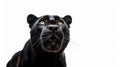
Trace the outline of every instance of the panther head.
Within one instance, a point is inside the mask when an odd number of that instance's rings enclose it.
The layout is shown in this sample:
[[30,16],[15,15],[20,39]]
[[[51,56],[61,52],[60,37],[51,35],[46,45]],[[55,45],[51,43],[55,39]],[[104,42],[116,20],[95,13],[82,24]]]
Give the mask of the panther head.
[[33,48],[33,49],[38,50],[40,48],[46,52],[55,53],[62,52],[66,47],[68,43],[70,38],[70,34],[69,31],[70,25],[72,21],[72,19],[70,15],[66,15],[66,16],[62,18],[56,15],[46,15],[39,17],[34,16],[36,15],[31,14],[29,16],[28,14],[27,21],[29,24],[30,30],[31,28],[30,34],[31,32],[31,40]]

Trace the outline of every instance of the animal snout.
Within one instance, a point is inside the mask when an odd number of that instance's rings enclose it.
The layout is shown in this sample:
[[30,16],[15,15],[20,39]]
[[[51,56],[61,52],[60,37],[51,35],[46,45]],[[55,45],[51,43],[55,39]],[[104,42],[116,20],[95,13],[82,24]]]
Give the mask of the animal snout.
[[54,31],[58,30],[58,25],[48,25],[48,27],[47,28],[52,31]]

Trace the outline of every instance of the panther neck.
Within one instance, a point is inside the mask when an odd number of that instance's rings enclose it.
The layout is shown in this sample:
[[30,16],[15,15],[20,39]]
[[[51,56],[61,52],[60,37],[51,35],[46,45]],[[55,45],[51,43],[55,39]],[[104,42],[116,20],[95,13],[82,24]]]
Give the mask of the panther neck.
[[60,60],[61,56],[58,54],[41,54],[40,56],[40,54],[36,56],[34,60],[33,65],[38,66],[51,67],[56,67],[61,65],[58,65],[62,63]]

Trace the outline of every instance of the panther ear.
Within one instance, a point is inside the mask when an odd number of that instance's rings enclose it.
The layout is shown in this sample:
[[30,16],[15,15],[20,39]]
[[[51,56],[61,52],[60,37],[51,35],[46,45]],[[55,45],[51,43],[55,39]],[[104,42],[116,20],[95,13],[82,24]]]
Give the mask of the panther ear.
[[72,17],[69,15],[67,15],[63,17],[64,20],[67,24],[70,29],[70,25],[72,22]]
[[35,15],[31,14],[30,13],[27,17],[27,23],[28,23],[30,28],[31,28],[33,24],[34,24],[37,19],[37,17]]

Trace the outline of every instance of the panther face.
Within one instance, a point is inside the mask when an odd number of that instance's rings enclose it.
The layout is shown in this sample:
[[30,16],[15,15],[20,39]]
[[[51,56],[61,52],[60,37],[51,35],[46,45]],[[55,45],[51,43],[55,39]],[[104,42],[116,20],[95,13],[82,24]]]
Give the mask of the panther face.
[[71,25],[72,20],[71,16],[68,15],[62,18],[58,16],[54,15],[47,15],[39,17],[34,16],[36,15],[31,14],[29,16],[28,14],[27,20],[29,24],[29,26],[31,29],[31,40],[33,48],[33,49],[37,50],[41,48],[43,50],[47,52],[53,52],[51,53],[62,52],[64,50],[68,43],[70,38],[69,37],[70,34],[69,33],[70,23]]

